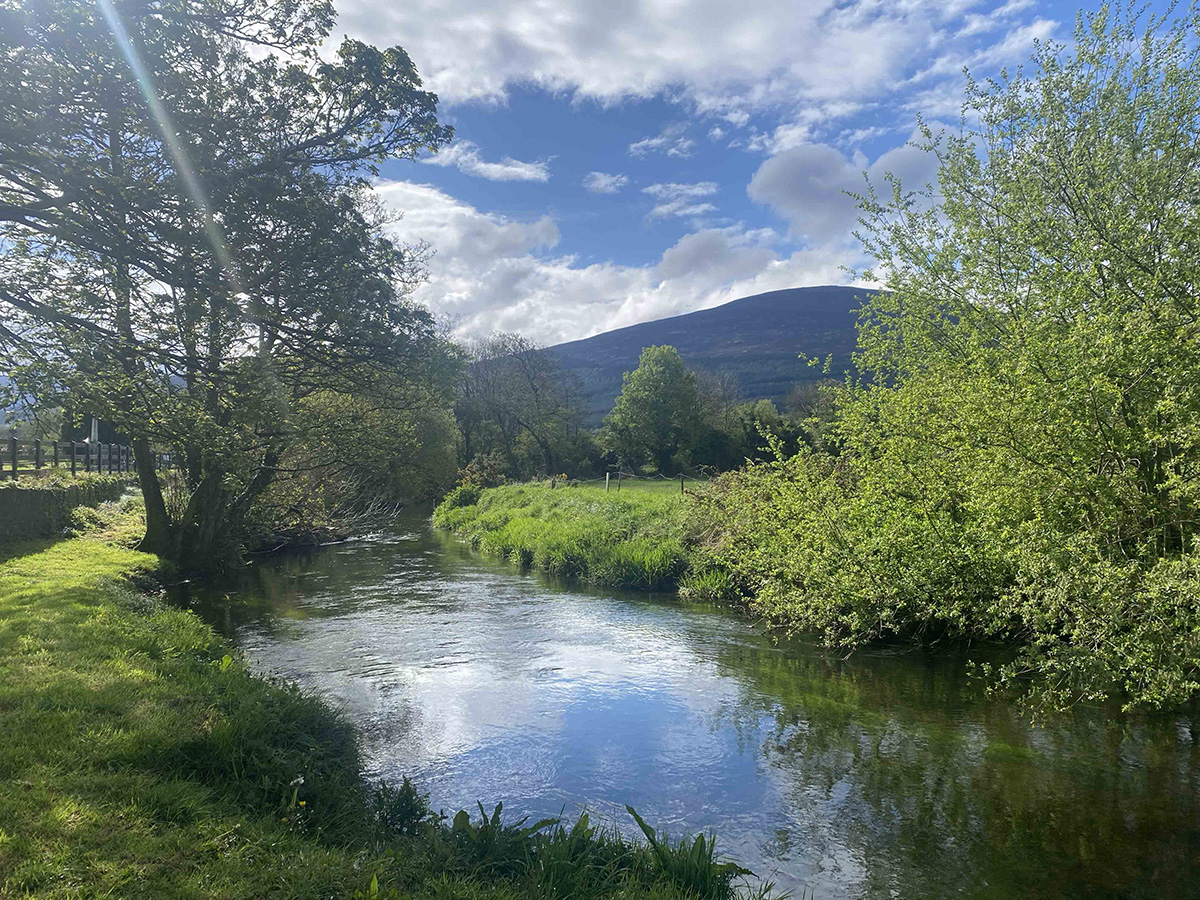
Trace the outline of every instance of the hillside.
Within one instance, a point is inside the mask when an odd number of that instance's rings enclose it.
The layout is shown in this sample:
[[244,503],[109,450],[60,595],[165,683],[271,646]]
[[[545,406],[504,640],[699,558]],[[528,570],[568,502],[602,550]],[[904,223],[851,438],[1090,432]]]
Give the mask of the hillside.
[[742,298],[714,308],[630,326],[549,348],[559,354],[565,368],[578,374],[588,395],[589,418],[597,422],[608,412],[621,389],[623,373],[636,368],[640,352],[645,346],[668,344],[675,346],[690,367],[709,371],[727,370],[737,374],[745,400],[764,398],[781,401],[796,382],[822,378],[822,370],[808,366],[797,357],[801,353],[822,359],[833,354],[835,375],[847,370],[856,340],[855,313],[868,289],[834,286],[820,286],[782,290]]

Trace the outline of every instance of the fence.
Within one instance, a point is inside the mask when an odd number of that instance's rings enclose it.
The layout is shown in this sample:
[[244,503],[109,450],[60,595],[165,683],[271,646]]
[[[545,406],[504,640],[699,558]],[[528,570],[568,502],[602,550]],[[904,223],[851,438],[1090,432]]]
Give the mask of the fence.
[[88,441],[25,441],[9,437],[4,448],[0,478],[15,480],[22,476],[36,477],[56,471],[62,472],[68,470],[73,476],[79,472],[99,472],[116,473],[137,471],[137,464],[131,447],[113,443],[92,443]]
[[[685,481],[701,484],[708,482],[709,477],[697,477],[681,473],[673,476],[668,476],[661,473],[646,475],[616,469],[605,472],[604,477],[578,480],[567,480],[572,484],[583,485],[604,484],[606,494],[611,491],[620,492],[623,482],[628,488],[638,483],[661,486],[678,482],[681,495],[686,493]],[[551,487],[555,486],[557,479],[551,478]]]

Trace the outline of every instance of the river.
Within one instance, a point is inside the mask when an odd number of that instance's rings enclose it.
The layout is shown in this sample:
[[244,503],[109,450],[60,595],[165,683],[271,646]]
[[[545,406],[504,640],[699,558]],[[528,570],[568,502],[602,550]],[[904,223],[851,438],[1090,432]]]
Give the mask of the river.
[[624,804],[671,833],[716,831],[720,850],[784,888],[805,888],[816,898],[935,897],[1200,897],[1200,716],[1120,716],[1091,709],[1035,726],[1010,702],[985,697],[958,654],[879,650],[836,661],[803,640],[779,640],[735,612],[680,601],[675,595],[632,595],[555,583],[482,557],[414,515],[392,532],[258,564],[231,589],[194,599],[197,608],[240,646],[254,670],[294,680],[340,707],[357,725],[371,776],[397,780],[407,774],[446,812],[503,800],[506,817],[576,814],[582,807],[635,833]]

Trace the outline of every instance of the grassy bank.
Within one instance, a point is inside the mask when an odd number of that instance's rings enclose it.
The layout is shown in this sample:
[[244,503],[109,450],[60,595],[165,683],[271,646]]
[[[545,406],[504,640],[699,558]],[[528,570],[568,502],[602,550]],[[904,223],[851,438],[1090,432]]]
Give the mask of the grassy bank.
[[460,814],[450,821],[433,816],[412,786],[377,789],[362,780],[353,731],[337,714],[295,688],[255,678],[199,618],[135,589],[130,579],[157,565],[155,559],[86,535],[52,544],[8,546],[0,555],[0,896],[225,898],[434,897],[486,898],[735,896],[736,868],[718,863],[709,844],[632,843],[582,820],[569,829],[549,822],[530,828]]
[[476,548],[525,567],[532,567],[555,575],[575,577],[600,585],[638,589],[673,589],[689,567],[683,540],[683,515],[685,500],[676,481],[654,481],[625,483],[620,491],[592,485],[550,487],[546,484],[507,485],[479,491],[469,488],[456,489],[434,512],[434,524],[466,537]]

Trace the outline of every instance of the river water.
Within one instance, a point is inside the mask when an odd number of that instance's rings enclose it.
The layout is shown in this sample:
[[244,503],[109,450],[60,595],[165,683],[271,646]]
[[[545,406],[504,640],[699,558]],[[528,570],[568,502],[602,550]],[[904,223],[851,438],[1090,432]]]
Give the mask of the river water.
[[985,698],[959,657],[883,650],[834,661],[807,642],[778,640],[738,614],[665,596],[632,595],[558,584],[481,557],[414,516],[387,534],[257,565],[230,592],[197,600],[198,609],[239,644],[255,670],[294,680],[338,705],[357,724],[371,775],[395,780],[408,775],[446,812],[504,801],[507,816],[573,814],[584,808],[634,834],[624,804],[671,833],[716,831],[720,850],[782,887],[808,890],[818,899],[848,897],[1200,897],[1200,716],[1128,717],[1086,710],[1035,728],[1011,703]]

